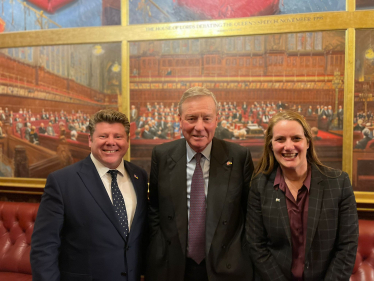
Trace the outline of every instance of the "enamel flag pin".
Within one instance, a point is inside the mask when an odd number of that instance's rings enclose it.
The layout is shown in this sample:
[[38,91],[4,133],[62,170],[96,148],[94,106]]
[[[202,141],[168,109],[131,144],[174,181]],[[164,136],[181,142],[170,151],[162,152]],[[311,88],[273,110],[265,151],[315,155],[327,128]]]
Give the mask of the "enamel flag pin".
[[227,164],[227,166],[229,166],[233,164],[231,161],[228,161]]
[[137,180],[138,178],[138,176],[134,174],[134,176]]
[[280,202],[280,199],[278,198],[276,198],[276,202]]

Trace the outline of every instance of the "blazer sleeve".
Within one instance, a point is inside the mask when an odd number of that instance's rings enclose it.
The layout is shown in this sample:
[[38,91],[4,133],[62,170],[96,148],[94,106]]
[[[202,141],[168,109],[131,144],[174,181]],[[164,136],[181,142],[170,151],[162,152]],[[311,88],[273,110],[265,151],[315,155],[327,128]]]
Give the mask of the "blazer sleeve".
[[59,281],[60,279],[59,262],[58,261],[60,244],[61,244],[60,234],[64,221],[64,207],[59,185],[51,173],[48,177],[36,219],[32,236],[30,258],[32,271],[33,281]]
[[268,240],[266,230],[264,226],[263,221],[261,199],[261,195],[258,189],[261,182],[258,178],[252,181],[249,193],[247,208],[246,233],[246,237],[249,244],[250,255],[255,267],[256,272],[261,276],[261,280],[266,281],[287,281],[287,278],[285,277],[276,261],[267,247]]
[[333,281],[340,280],[349,280],[355,263],[358,241],[359,230],[358,223],[358,216],[355,198],[351,184],[348,175],[343,171],[344,178],[341,197],[339,205],[338,232],[337,234],[335,251],[333,254],[333,258],[329,266],[324,281],[329,280]]
[[246,216],[247,210],[247,203],[249,194],[249,190],[250,182],[254,169],[253,161],[251,155],[250,151],[247,147],[246,152],[246,156],[245,163],[243,169],[244,180],[243,185],[243,193],[242,200],[243,212]]

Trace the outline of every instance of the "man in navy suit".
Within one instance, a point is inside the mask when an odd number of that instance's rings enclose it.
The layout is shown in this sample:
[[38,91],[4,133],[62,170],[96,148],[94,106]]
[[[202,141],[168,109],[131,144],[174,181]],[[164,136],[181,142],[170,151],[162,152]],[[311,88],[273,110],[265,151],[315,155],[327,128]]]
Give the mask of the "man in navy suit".
[[[48,177],[35,224],[31,245],[31,266],[34,281],[74,280],[121,281],[133,281],[140,280],[144,242],[147,207],[147,173],[142,169],[122,159],[129,147],[128,139],[130,124],[127,117],[122,113],[112,110],[100,110],[89,120],[89,144],[92,153],[85,159],[61,170],[51,173]],[[116,210],[119,205],[123,217],[117,216]],[[126,229],[121,223],[126,224]]]

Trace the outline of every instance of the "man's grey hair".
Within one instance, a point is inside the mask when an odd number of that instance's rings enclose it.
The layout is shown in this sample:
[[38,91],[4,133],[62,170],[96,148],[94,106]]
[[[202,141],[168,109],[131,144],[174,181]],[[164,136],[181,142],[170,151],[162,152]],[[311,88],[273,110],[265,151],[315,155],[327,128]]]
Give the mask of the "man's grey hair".
[[370,137],[370,130],[367,128],[365,128],[365,130],[364,128],[362,132],[363,136],[368,137]]
[[194,97],[203,96],[207,96],[212,98],[215,104],[216,110],[217,113],[218,111],[218,104],[215,96],[212,92],[207,89],[203,87],[193,87],[185,91],[180,100],[178,106],[178,112],[180,116],[182,113],[182,105],[186,99]]

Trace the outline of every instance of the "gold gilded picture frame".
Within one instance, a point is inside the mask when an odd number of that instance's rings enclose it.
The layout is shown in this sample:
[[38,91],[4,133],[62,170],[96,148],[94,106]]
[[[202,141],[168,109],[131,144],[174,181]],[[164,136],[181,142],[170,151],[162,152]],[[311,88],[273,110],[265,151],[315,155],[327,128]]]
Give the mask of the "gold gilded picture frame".
[[[129,19],[127,1],[122,1],[121,20],[122,26],[111,26],[63,29],[7,33],[0,34],[0,48],[28,47],[46,45],[93,44],[102,43],[121,42],[122,46],[122,95],[118,97],[119,109],[128,114],[130,113],[130,42],[153,41],[164,40],[210,38],[292,33],[340,30],[345,31],[345,62],[344,81],[344,109],[342,153],[342,169],[347,172],[352,180],[353,154],[353,126],[355,82],[355,47],[356,29],[369,29],[374,28],[373,20],[374,10],[356,10],[356,0],[346,0],[346,11],[302,14],[294,15],[280,15],[235,19],[186,22],[133,25],[128,25]],[[34,192],[41,194],[45,183],[45,179],[9,178],[0,178],[0,186],[1,192],[21,193]],[[355,192],[356,199],[359,204],[367,204],[369,209],[374,209],[371,204],[374,203],[374,188],[372,192]],[[131,151],[125,156],[127,160],[131,159]]]

